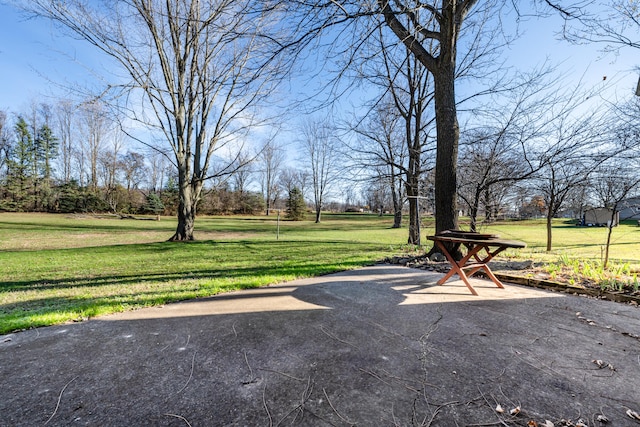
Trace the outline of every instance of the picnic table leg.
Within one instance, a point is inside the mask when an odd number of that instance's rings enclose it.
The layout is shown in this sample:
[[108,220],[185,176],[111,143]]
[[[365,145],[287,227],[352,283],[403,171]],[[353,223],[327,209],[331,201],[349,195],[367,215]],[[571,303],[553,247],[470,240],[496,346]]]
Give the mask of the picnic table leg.
[[473,287],[468,280],[466,275],[461,267],[464,266],[471,256],[478,252],[477,250],[473,251],[469,251],[463,259],[458,262],[453,258],[447,249],[444,244],[436,240],[435,242],[437,246],[441,249],[443,253],[449,262],[451,266],[451,270],[441,279],[436,283],[440,285],[444,284],[447,280],[453,276],[453,274],[458,274],[461,279],[465,284],[471,293],[476,296],[478,295]]
[[475,267],[468,273],[468,277],[470,277],[481,269],[485,271],[490,280],[496,284],[500,288],[504,288],[503,284],[497,278],[491,270],[487,263],[492,259],[499,253],[506,249],[506,247],[501,247],[497,248],[494,252],[491,252],[488,246],[483,245],[482,248],[484,248],[487,254],[486,258],[479,258],[477,250],[475,255],[474,253],[474,258],[483,265]]
[[487,265],[486,267],[483,267],[484,270],[491,280],[492,281],[496,284],[498,288],[504,288],[503,284],[500,281],[494,274]]

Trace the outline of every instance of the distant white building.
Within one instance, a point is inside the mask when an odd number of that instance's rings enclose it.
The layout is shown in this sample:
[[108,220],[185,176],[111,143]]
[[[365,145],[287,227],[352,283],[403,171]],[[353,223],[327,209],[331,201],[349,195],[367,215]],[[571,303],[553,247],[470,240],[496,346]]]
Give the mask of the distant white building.
[[608,226],[613,217],[613,222],[612,226],[616,226],[619,224],[620,216],[619,212],[613,213],[612,209],[603,207],[601,208],[595,208],[589,209],[585,211],[583,216],[582,225],[587,226]]

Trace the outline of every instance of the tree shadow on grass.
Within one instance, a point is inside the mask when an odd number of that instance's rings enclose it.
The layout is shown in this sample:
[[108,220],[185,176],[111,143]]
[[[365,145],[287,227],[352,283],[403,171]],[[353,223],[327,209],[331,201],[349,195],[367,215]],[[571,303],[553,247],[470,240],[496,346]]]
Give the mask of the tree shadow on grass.
[[130,231],[141,231],[139,232],[150,231],[165,232],[169,233],[175,229],[175,224],[159,227],[156,223],[154,227],[143,227],[128,223],[124,224],[104,224],[96,225],[95,222],[83,224],[77,222],[65,224],[66,223],[59,223],[53,224],[33,222],[23,222],[17,223],[0,221],[0,230],[5,229],[12,229],[20,228],[21,230],[36,231],[63,231],[67,232],[73,230],[99,232],[103,231],[106,232],[117,231],[121,232]]

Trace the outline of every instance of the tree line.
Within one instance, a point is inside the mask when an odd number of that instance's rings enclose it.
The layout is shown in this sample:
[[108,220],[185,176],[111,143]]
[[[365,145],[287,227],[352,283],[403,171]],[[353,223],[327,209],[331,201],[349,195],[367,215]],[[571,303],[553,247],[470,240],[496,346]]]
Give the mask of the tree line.
[[[32,103],[31,114],[0,112],[0,211],[25,211],[62,213],[81,212],[105,212],[124,214],[176,215],[179,204],[179,195],[176,167],[165,154],[153,150],[137,151],[131,149],[131,138],[124,133],[105,105],[99,107],[97,103],[73,105],[68,99],[55,105]],[[329,160],[338,141],[333,137],[327,138],[332,131],[327,124],[309,121],[307,138],[297,142],[304,146],[301,157],[310,157],[314,162],[297,167],[287,160],[285,147],[273,141],[238,151],[235,158],[222,160],[233,170],[219,179],[212,179],[204,189],[198,203],[198,213],[206,215],[243,214],[247,215],[271,214],[276,210],[285,212],[298,221],[313,206],[319,223],[321,209],[329,207],[326,200],[329,184],[336,180],[337,160]],[[319,129],[324,129],[320,137],[313,133]],[[308,195],[309,205],[304,199]]]
[[[508,12],[516,21],[526,15],[515,2],[465,0],[424,2],[412,0],[389,2],[283,0],[266,4],[244,0],[225,2],[202,0],[99,2],[36,0],[24,8],[61,26],[105,54],[128,79],[110,85],[98,97],[132,124],[145,129],[145,135],[128,130],[127,136],[163,155],[173,167],[178,195],[178,224],[172,240],[192,240],[196,208],[208,190],[236,179],[261,157],[266,163],[270,145],[249,154],[245,145],[281,120],[273,97],[297,66],[309,58],[310,47],[322,47],[321,59],[338,67],[326,85],[333,106],[347,85],[373,94],[365,106],[359,105],[351,118],[335,117],[300,126],[298,146],[305,159],[310,184],[309,193],[318,222],[330,188],[349,178],[370,190],[388,188],[396,217],[394,225],[399,225],[403,205],[409,205],[409,243],[420,244],[420,212],[425,200],[433,205],[437,231],[457,227],[461,205],[468,207],[473,226],[482,209],[488,218],[500,212],[500,186],[509,185],[511,196],[519,187],[545,194],[548,217],[558,211],[574,186],[557,183],[586,182],[598,169],[621,170],[617,163],[625,157],[625,168],[633,170],[634,139],[632,126],[619,130],[582,99],[599,94],[559,88],[543,92],[545,72],[512,74],[502,69],[500,59],[509,41],[501,25]],[[532,1],[534,15],[558,14],[568,21],[567,39],[610,33],[621,20],[632,26],[625,13],[603,21],[585,2]],[[260,181],[267,212],[277,198],[276,174]],[[97,167],[89,160],[85,174],[87,187],[97,180]],[[633,102],[612,106],[609,112],[631,108]],[[86,128],[100,127],[101,121],[91,119]],[[270,167],[261,167],[261,173],[268,174]],[[98,115],[101,108],[87,108]]]
[[[175,170],[165,157],[157,153],[150,154],[128,149],[125,138],[104,106],[101,110],[96,104],[72,106],[71,102],[64,101],[56,105],[33,104],[30,114],[11,114],[0,110],[0,211],[73,212],[108,212],[124,214],[150,214],[175,215],[177,211],[178,195]],[[202,214],[254,214],[263,210],[264,203],[259,193],[247,191],[236,191],[228,185],[221,185],[207,191],[202,200],[201,208]]]

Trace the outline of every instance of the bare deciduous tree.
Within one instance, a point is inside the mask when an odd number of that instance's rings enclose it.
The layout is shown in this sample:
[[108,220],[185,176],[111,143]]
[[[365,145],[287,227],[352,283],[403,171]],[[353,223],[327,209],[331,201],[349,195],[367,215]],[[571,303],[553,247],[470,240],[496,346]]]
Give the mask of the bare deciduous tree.
[[476,107],[472,120],[476,125],[468,124],[463,135],[461,147],[459,195],[461,199],[469,208],[471,230],[476,231],[480,204],[484,204],[486,221],[499,210],[499,202],[506,196],[505,191],[511,186],[530,177],[543,166],[541,159],[535,157],[535,146],[544,141],[552,122],[558,118],[545,114],[557,100],[547,92],[555,90],[549,82],[554,79],[550,69],[543,68],[529,73],[523,73],[511,79],[508,89],[487,96],[487,107]]
[[118,180],[118,172],[120,168],[119,159],[120,161],[120,152],[123,148],[124,144],[124,133],[113,130],[110,140],[110,147],[106,146],[99,154],[99,162],[101,171],[102,185],[107,192],[111,190],[115,187]]
[[638,194],[638,186],[640,183],[640,175],[638,172],[638,162],[637,157],[632,156],[623,159],[618,157],[615,161],[615,165],[604,165],[597,169],[594,176],[595,190],[603,206],[608,207],[611,211],[612,215],[608,222],[608,228],[603,265],[605,269],[609,262],[611,238],[613,232],[613,228],[616,224],[616,217],[619,207],[624,200]]
[[130,118],[137,120],[159,133],[170,146],[178,176],[179,203],[177,228],[171,240],[193,240],[197,203],[206,180],[218,175],[232,172],[228,165],[214,170],[213,155],[225,145],[229,148],[256,121],[251,109],[270,92],[263,75],[275,71],[274,50],[264,45],[275,42],[278,37],[268,37],[264,32],[278,25],[272,14],[279,13],[277,8],[258,9],[263,4],[244,0],[179,0],[168,2],[156,0],[132,0],[127,2],[70,0],[63,2],[52,0],[34,0],[23,7],[60,24],[113,59],[130,79],[130,83],[111,86],[109,93],[128,95]]
[[241,195],[245,193],[254,173],[254,158],[244,151],[240,152],[235,160],[236,164],[234,166],[235,171],[232,176],[232,178],[234,185],[234,190],[240,193]]
[[518,148],[517,141],[511,140],[498,130],[489,128],[487,129],[476,129],[472,135],[467,135],[463,139],[459,164],[461,178],[459,184],[459,197],[469,207],[470,225],[470,231],[477,231],[477,223],[480,207],[484,205],[485,221],[488,221],[500,211],[500,202],[503,198],[505,190],[515,182],[524,179],[533,172],[522,162],[518,151],[513,150],[514,146]]
[[551,118],[546,135],[546,144],[540,144],[538,156],[541,168],[538,174],[538,188],[544,196],[546,206],[547,234],[547,252],[552,250],[552,220],[558,213],[575,188],[583,184],[598,165],[616,153],[607,143],[606,124],[605,118],[597,108],[586,108],[585,100],[591,97],[572,89],[569,94],[562,94],[552,102],[548,112]]
[[284,168],[281,172],[279,176],[279,184],[285,191],[288,195],[295,187],[299,190],[303,197],[304,197],[308,188],[309,174],[307,170],[293,168]]
[[[358,136],[357,141],[358,147],[350,147],[352,160],[357,164],[356,173],[365,175],[371,186],[376,187],[380,182],[385,183],[391,196],[394,215],[393,228],[400,228],[402,221],[402,211],[404,200],[407,165],[407,154],[408,148],[406,142],[411,141],[402,134],[408,127],[403,126],[400,114],[395,108],[392,102],[382,102],[370,111],[367,119],[353,129]],[[413,241],[412,233],[410,229],[409,241]]]
[[640,50],[640,39],[637,32],[640,28],[640,16],[638,12],[640,5],[639,0],[612,0],[604,2],[598,2],[579,0],[543,0],[553,12],[557,13],[564,19],[563,34],[566,39],[574,43],[602,43],[607,51],[616,51],[623,47],[629,47]]
[[[485,31],[484,23],[500,14],[505,2],[500,0],[480,2],[473,0],[430,1],[408,0],[363,2],[354,0],[342,0],[327,2],[316,0],[288,0],[300,8],[300,27],[307,30],[302,33],[309,38],[318,34],[331,34],[329,27],[355,22],[350,33],[346,31],[335,31],[341,38],[340,57],[350,64],[371,56],[359,52],[366,40],[378,31],[377,27],[383,25],[395,35],[396,44],[402,44],[421,65],[430,73],[433,82],[436,136],[435,183],[435,201],[436,231],[458,228],[458,215],[456,191],[457,183],[457,160],[459,136],[459,129],[455,88],[457,77],[473,69],[475,64],[484,59],[497,44],[485,43],[493,37],[500,38],[501,30]],[[351,47],[343,47],[345,34],[353,34],[353,39],[348,41]],[[466,33],[469,37],[460,45],[461,36]],[[458,59],[458,50],[462,45],[464,51]],[[481,71],[486,75],[486,68]],[[343,70],[341,75],[348,74]]]
[[616,212],[626,199],[639,195],[640,177],[640,130],[637,125],[637,118],[640,112],[640,102],[635,99],[623,104],[623,108],[618,108],[611,138],[615,143],[617,151],[616,156],[605,160],[595,172],[595,189],[602,205],[611,208],[612,216],[608,224],[608,229],[604,262],[605,269],[609,260],[611,240]]
[[130,151],[121,157],[119,164],[122,171],[127,191],[138,188],[139,184],[144,180],[148,173],[147,167],[144,160],[144,156],[136,152]]
[[150,172],[149,178],[150,190],[154,192],[160,191],[164,188],[167,169],[167,164],[165,155],[157,152],[153,152],[149,157],[148,155]]
[[63,183],[68,183],[71,181],[73,172],[73,152],[76,139],[74,131],[74,125],[76,113],[76,108],[70,100],[63,100],[58,103],[55,110],[57,126],[55,127],[59,140],[59,144],[60,154],[59,158],[61,165],[61,176]]
[[89,166],[89,178],[88,183],[94,190],[98,188],[99,182],[98,164],[100,156],[107,143],[108,134],[112,131],[112,124],[107,114],[105,106],[95,101],[91,101],[81,106],[82,126],[82,139],[83,153]]
[[325,199],[332,186],[339,176],[340,166],[340,159],[338,147],[338,140],[335,134],[335,129],[328,121],[310,120],[303,125],[301,133],[302,135],[302,154],[304,157],[300,160],[309,168],[313,191],[313,200],[315,212],[315,223],[321,222],[321,213]]
[[[408,244],[421,244],[420,215],[419,202],[422,195],[420,191],[420,183],[426,162],[424,156],[434,139],[429,134],[433,129],[433,80],[427,68],[403,45],[398,45],[395,36],[386,34],[381,27],[371,48],[375,49],[363,73],[366,80],[376,86],[382,94],[368,113],[369,118],[354,129],[359,135],[370,142],[370,148],[365,145],[355,152],[363,153],[373,167],[371,171],[376,179],[384,166],[394,201],[394,208],[396,215],[394,225],[398,227],[401,216],[402,198],[398,197],[398,180],[403,183],[409,207],[409,229]],[[406,20],[407,28],[412,28],[413,22]]]
[[[458,41],[464,20],[478,0],[455,0],[429,3],[415,2],[390,2],[386,0],[378,0],[378,6],[388,26],[413,55],[427,68],[433,77],[437,148],[436,154],[435,179],[436,231],[458,228],[457,187],[457,163],[459,136],[459,129],[455,91]],[[403,23],[404,18],[411,22],[411,27]]]
[[266,216],[270,215],[270,211],[274,208],[277,201],[280,195],[278,180],[280,174],[285,160],[285,153],[283,149],[275,143],[271,141],[266,143],[261,150],[258,156],[260,165],[260,169],[262,192],[265,200],[266,208]]

